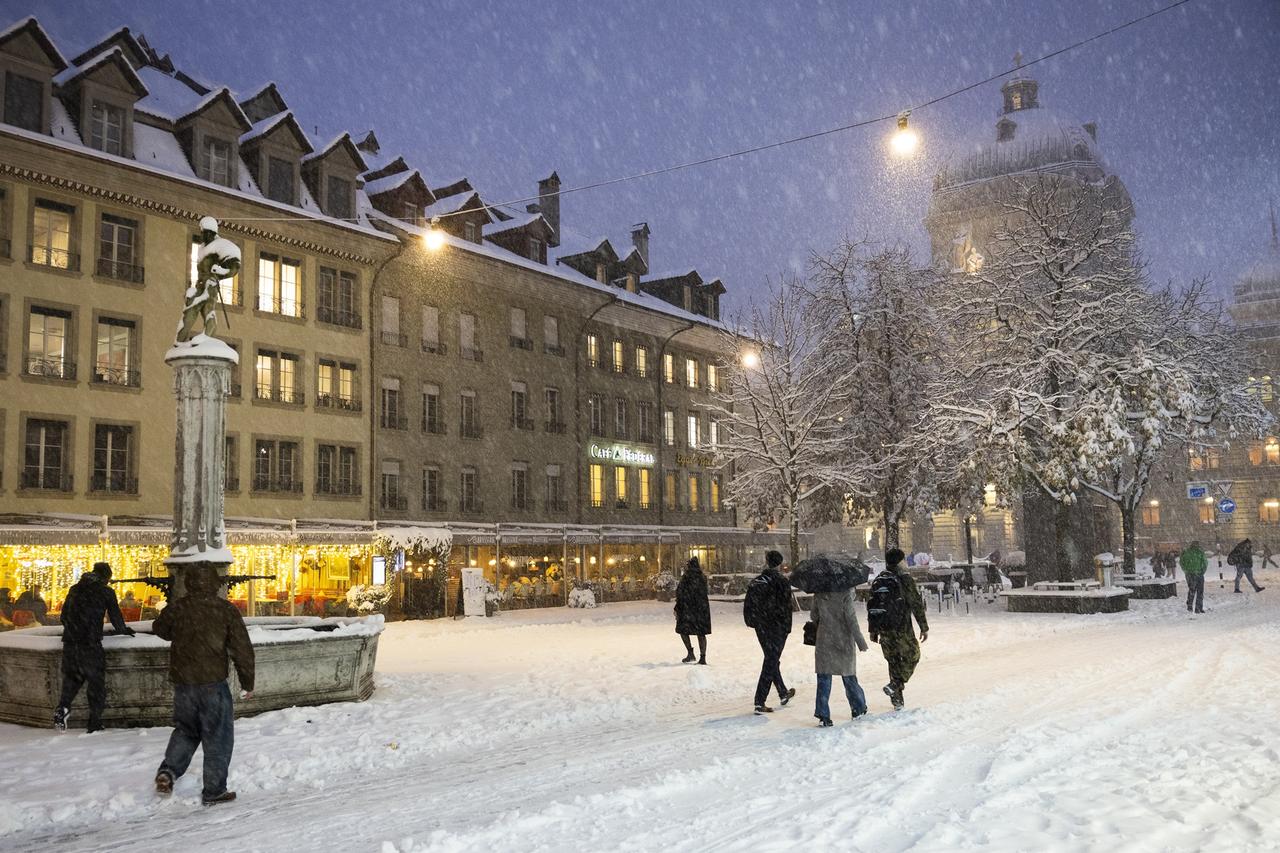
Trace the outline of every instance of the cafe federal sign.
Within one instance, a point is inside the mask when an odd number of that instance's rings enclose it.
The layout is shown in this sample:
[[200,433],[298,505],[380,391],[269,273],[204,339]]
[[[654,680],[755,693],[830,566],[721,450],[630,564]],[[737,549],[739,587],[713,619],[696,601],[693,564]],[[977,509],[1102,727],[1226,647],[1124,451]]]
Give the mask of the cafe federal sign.
[[604,446],[593,442],[589,448],[590,459],[619,464],[625,464],[643,466],[653,466],[656,462],[656,456],[650,451],[636,448],[621,444],[616,444]]

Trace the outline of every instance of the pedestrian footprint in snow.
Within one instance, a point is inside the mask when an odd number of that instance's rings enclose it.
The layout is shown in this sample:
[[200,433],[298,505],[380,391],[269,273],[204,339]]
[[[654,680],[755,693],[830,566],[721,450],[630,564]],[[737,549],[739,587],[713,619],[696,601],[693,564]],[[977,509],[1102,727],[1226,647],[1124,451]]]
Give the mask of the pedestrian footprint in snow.
[[1253,573],[1253,555],[1251,539],[1246,538],[1236,545],[1228,556],[1228,564],[1236,567],[1236,574],[1234,582],[1234,593],[1241,594],[1240,583],[1242,578],[1247,578],[1255,592],[1260,592],[1265,589],[1256,582]]
[[867,713],[866,697],[856,677],[856,650],[866,652],[869,646],[860,629],[855,610],[855,593],[852,587],[845,590],[815,593],[810,612],[810,620],[816,624],[815,653],[815,671],[817,675],[817,685],[815,701],[815,715],[823,727],[833,726],[829,705],[833,676],[840,675],[854,720]]
[[[868,602],[868,624],[871,641],[879,643],[888,666],[890,681],[884,688],[895,710],[904,708],[904,689],[920,659],[920,642],[927,640],[928,628],[925,607],[914,580],[905,572],[904,552],[896,547],[886,552],[886,567],[872,582]],[[910,622],[913,615],[921,631],[918,642]]]
[[699,650],[698,664],[706,665],[706,636],[712,632],[707,580],[700,567],[699,559],[695,556],[690,558],[677,587],[674,611],[676,618],[676,632],[680,635],[687,652],[682,663],[693,663],[695,659],[690,635],[697,635]]
[[795,695],[795,689],[786,687],[780,671],[780,661],[792,624],[792,595],[790,585],[780,570],[783,560],[780,552],[771,550],[766,555],[766,569],[749,584],[744,601],[744,620],[747,626],[754,628],[763,653],[763,662],[754,699],[755,714],[772,713],[773,709],[765,704],[771,686],[775,688],[784,707]]

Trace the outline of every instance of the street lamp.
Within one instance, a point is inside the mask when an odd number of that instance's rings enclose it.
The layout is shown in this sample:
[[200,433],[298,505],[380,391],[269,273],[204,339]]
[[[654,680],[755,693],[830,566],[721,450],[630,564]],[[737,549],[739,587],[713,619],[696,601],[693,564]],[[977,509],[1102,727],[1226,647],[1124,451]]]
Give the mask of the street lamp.
[[914,152],[919,142],[919,137],[908,125],[909,110],[900,113],[897,118],[897,130],[891,141],[894,152],[900,156],[908,156]]
[[439,226],[439,217],[433,217],[426,232],[423,236],[423,241],[426,248],[430,251],[437,251],[443,247],[445,243],[445,233]]
[[755,351],[748,351],[741,357],[742,365],[748,369],[757,369],[760,365],[760,357]]

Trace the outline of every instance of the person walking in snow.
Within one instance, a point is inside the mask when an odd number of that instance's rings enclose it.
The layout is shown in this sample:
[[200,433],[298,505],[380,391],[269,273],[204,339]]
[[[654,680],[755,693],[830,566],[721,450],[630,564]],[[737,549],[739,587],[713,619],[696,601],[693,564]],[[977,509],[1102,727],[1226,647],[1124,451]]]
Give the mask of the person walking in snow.
[[1179,562],[1185,577],[1188,589],[1187,598],[1187,610],[1197,613],[1203,613],[1205,578],[1207,567],[1207,558],[1198,541],[1193,541],[1180,555]]
[[234,664],[245,699],[253,696],[256,658],[242,616],[233,604],[216,596],[222,582],[212,567],[192,567],[186,574],[187,595],[166,607],[152,625],[155,635],[170,641],[170,678],[174,685],[174,729],[155,779],[157,793],[169,796],[175,781],[186,771],[197,747],[204,750],[202,803],[209,805],[232,801],[237,797],[226,785],[234,738],[233,703],[228,683],[228,655]]
[[1236,575],[1234,583],[1234,593],[1241,594],[1240,583],[1242,578],[1247,578],[1255,592],[1260,592],[1265,589],[1256,582],[1253,573],[1253,556],[1251,539],[1246,538],[1236,545],[1228,556],[1228,564],[1236,567]]
[[814,593],[809,619],[816,624],[815,665],[817,680],[815,703],[815,715],[823,728],[833,726],[829,705],[833,676],[840,675],[854,720],[867,713],[866,695],[857,680],[855,646],[858,651],[868,651],[868,644],[860,629],[856,615],[854,589]]
[[1266,568],[1270,566],[1273,568],[1280,568],[1280,564],[1276,563],[1273,558],[1273,553],[1269,542],[1263,544],[1263,551],[1260,568]]
[[105,678],[106,659],[102,643],[104,618],[109,618],[117,635],[134,636],[135,632],[125,623],[113,589],[108,584],[113,572],[107,562],[96,562],[90,572],[85,572],[68,593],[61,612],[62,636],[62,691],[53,718],[55,730],[65,731],[70,717],[70,706],[86,681],[89,710],[86,732],[93,733],[102,729],[107,697]]
[[[889,669],[890,681],[884,688],[895,710],[904,708],[904,689],[920,659],[920,643],[927,640],[928,628],[925,607],[914,580],[905,572],[904,555],[902,549],[894,548],[886,552],[886,567],[872,582],[868,600],[868,624],[871,641],[879,643]],[[918,642],[911,624],[913,616],[921,632]]]
[[706,636],[711,633],[711,618],[706,577],[701,570],[698,558],[694,555],[689,560],[677,587],[675,599],[676,631],[680,635],[687,652],[682,663],[693,663],[695,659],[690,635],[697,635],[699,651],[698,663],[706,666]]
[[770,688],[775,687],[783,707],[795,696],[795,689],[786,687],[780,671],[780,661],[792,624],[792,597],[790,585],[779,569],[784,559],[779,551],[773,550],[766,553],[766,569],[749,584],[744,603],[744,622],[754,629],[763,654],[763,661],[754,699],[755,714],[773,713],[773,709],[766,704]]

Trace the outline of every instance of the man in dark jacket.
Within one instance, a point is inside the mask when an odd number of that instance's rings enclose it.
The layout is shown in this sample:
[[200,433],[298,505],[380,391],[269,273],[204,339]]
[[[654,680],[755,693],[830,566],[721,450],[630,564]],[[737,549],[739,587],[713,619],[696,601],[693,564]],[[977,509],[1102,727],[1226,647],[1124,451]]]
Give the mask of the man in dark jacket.
[[[883,690],[890,697],[894,710],[900,710],[904,705],[904,688],[920,659],[920,642],[927,640],[928,630],[925,606],[913,578],[906,573],[903,562],[905,554],[895,547],[886,553],[886,571],[898,581],[908,612],[901,628],[894,630],[871,630],[870,641],[879,643],[889,668],[890,682]],[[912,616],[920,628],[919,642],[911,626]]]
[[32,614],[37,623],[44,624],[47,618],[48,606],[41,595],[41,589],[38,584],[34,584],[20,594],[14,606],[14,610],[25,610]]
[[1256,582],[1253,573],[1253,551],[1251,539],[1245,538],[1233,548],[1228,557],[1228,563],[1236,567],[1236,575],[1234,583],[1234,593],[1241,594],[1240,583],[1242,578],[1247,578],[1255,592],[1260,592],[1265,589]]
[[198,746],[204,749],[202,802],[207,805],[235,800],[235,793],[227,790],[226,783],[234,738],[232,697],[228,683],[228,654],[234,664],[245,699],[252,696],[254,685],[254,652],[242,617],[234,605],[216,596],[221,583],[215,569],[209,566],[188,568],[185,580],[188,594],[165,607],[153,624],[153,633],[170,642],[170,677],[174,685],[174,730],[154,782],[158,793],[170,795],[175,780],[186,771]]
[[105,670],[105,653],[102,645],[104,617],[109,618],[116,634],[133,636],[135,632],[125,624],[114,591],[108,584],[112,574],[109,563],[97,562],[91,571],[84,573],[68,593],[61,612],[63,653],[62,658],[63,685],[59,703],[54,713],[54,727],[62,732],[67,728],[71,705],[83,685],[87,682],[89,713],[86,732],[91,733],[103,729],[102,718],[106,703]]
[[790,585],[779,569],[783,561],[781,553],[770,550],[766,555],[767,566],[764,572],[753,580],[749,586],[744,604],[744,618],[748,626],[754,627],[764,658],[754,699],[755,714],[771,713],[773,709],[765,704],[770,687],[775,687],[784,707],[795,695],[795,688],[786,688],[780,672],[780,659],[792,626],[792,597]]

